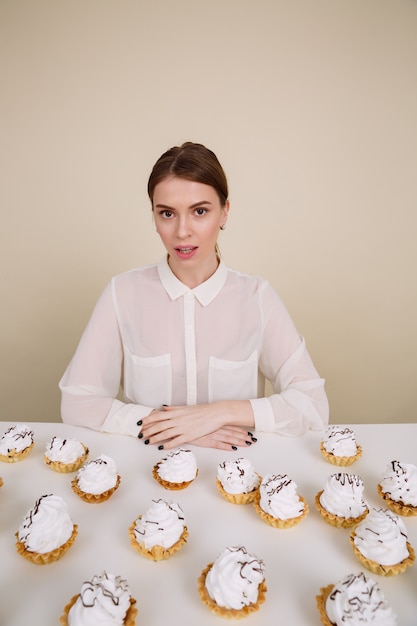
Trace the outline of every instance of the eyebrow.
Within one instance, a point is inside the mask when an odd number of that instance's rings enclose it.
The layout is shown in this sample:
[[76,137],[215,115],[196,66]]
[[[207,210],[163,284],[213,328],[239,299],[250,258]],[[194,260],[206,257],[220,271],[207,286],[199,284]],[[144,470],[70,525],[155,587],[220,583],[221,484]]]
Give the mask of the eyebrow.
[[[196,208],[201,206],[204,205],[209,205],[213,204],[211,202],[206,200],[202,200],[202,201],[194,203],[187,208],[191,209]],[[170,210],[174,210],[174,207],[169,206],[164,204],[159,203],[155,205],[155,208],[165,209]]]

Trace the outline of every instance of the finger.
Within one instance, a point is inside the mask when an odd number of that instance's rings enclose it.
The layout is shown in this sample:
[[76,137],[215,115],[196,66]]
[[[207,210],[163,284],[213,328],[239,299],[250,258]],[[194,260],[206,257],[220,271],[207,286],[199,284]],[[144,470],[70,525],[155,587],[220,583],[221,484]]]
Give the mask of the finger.
[[245,429],[240,428],[237,430],[235,429],[223,428],[218,430],[215,434],[217,439],[221,439],[225,443],[236,446],[242,447],[246,447],[250,446],[257,441],[253,434]]
[[204,437],[200,439],[190,442],[194,445],[227,451],[230,452],[235,451],[239,449],[239,447],[235,445],[232,445],[229,443],[217,438],[212,439],[209,437]]
[[140,439],[143,439],[144,443],[148,444],[152,444],[160,442],[165,439],[169,439],[179,433],[168,420],[164,422],[160,422],[153,424],[146,428],[143,428],[140,434],[141,435]]

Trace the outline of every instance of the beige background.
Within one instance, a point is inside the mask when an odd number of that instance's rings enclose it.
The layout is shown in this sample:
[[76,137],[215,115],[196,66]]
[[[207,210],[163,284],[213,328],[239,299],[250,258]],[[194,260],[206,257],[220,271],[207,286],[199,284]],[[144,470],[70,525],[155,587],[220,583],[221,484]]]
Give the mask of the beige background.
[[98,295],[112,274],[159,260],[163,251],[154,230],[145,188],[149,171],[157,157],[167,148],[187,140],[201,141],[216,151],[228,174],[233,210],[219,246],[228,265],[268,278],[284,299],[322,375],[326,378],[333,422],[404,422],[417,420],[417,295],[416,208],[417,156],[417,1],[409,0],[0,0],[1,274],[0,346],[2,363],[0,420],[60,420],[58,381],[72,355]]

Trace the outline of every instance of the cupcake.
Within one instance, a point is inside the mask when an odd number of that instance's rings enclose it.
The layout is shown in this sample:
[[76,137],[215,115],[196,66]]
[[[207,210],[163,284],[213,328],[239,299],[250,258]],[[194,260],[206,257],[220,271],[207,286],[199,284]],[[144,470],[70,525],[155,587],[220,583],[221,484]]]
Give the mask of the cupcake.
[[267,589],[265,581],[263,562],[243,547],[228,547],[218,556],[216,560],[205,568],[198,579],[198,589],[201,599],[214,614],[230,619],[240,619],[259,609],[260,605],[265,602]]
[[28,511],[16,535],[17,541],[16,546],[18,553],[31,562],[41,565],[50,563],[61,558],[74,542],[79,528],[72,521],[65,502],[61,497],[53,495],[45,495],[37,500],[33,508]]
[[261,478],[255,471],[250,460],[240,458],[232,461],[225,461],[219,464],[217,468],[217,472],[216,485],[219,491],[225,499],[234,504],[246,504],[252,502],[258,490]]
[[186,542],[188,535],[188,531],[184,521],[184,515],[179,505],[171,501],[167,501],[160,499],[152,501],[152,505],[144,515],[139,517],[129,528],[129,535],[132,547],[142,555],[155,561],[167,559],[180,549]]
[[364,624],[378,626],[396,626],[397,620],[383,593],[376,582],[366,577],[362,571],[357,574],[350,574],[334,585],[330,584],[320,590],[320,594],[315,597],[323,626],[345,626],[349,624]]
[[34,445],[34,432],[25,424],[17,424],[5,431],[0,440],[0,460],[6,462],[10,463],[19,461],[27,457],[31,451]]
[[358,475],[345,473],[337,473],[332,475],[327,479],[323,490],[316,495],[315,501],[317,509],[325,521],[334,526],[339,527],[348,528],[353,526],[365,518],[369,511],[368,507],[363,498],[364,485],[362,480]]
[[107,456],[101,454],[97,459],[89,461],[80,468],[71,483],[73,491],[85,501],[91,503],[100,503],[110,498],[110,497],[119,486],[121,478],[118,474],[114,460]]
[[332,464],[340,466],[347,466],[351,464],[361,457],[362,453],[362,447],[357,444],[354,432],[350,429],[346,427],[332,425],[327,427],[321,445],[321,451],[325,459]]
[[136,600],[132,598],[127,581],[118,576],[104,572],[101,576],[93,576],[91,580],[83,583],[79,594],[75,595],[65,607],[64,612],[60,619],[61,626],[74,626],[106,624],[108,626],[134,626],[138,611],[136,607]]
[[350,539],[355,555],[362,564],[373,573],[386,576],[392,576],[404,572],[406,568],[412,565],[415,559],[414,550],[407,539],[407,532],[401,517],[386,509],[377,509],[373,508],[366,517],[351,533]]
[[276,528],[289,528],[299,523],[308,514],[309,508],[307,503],[304,498],[297,493],[297,484],[285,474],[281,475],[277,474],[268,474],[263,478],[258,492],[254,500],[254,506],[256,511],[265,522]]
[[198,472],[197,463],[194,455],[192,451],[188,449],[179,448],[170,452],[155,465],[153,469],[153,476],[157,482],[165,488],[171,490],[180,490],[189,486],[197,476]]
[[88,448],[76,439],[64,438],[55,436],[47,443],[44,455],[44,462],[55,471],[62,473],[74,472],[80,468],[86,460],[89,452]]
[[407,516],[413,516],[417,515],[417,468],[415,465],[396,461],[392,461],[387,467],[385,472],[377,487],[379,493],[384,499],[388,507],[397,514]]

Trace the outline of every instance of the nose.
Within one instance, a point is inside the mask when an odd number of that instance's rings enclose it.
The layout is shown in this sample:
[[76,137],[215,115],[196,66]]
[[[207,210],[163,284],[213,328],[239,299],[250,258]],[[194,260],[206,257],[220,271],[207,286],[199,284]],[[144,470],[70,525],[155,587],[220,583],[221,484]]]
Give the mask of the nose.
[[177,224],[177,237],[180,239],[184,239],[191,235],[191,221],[189,217],[190,216],[179,216]]

